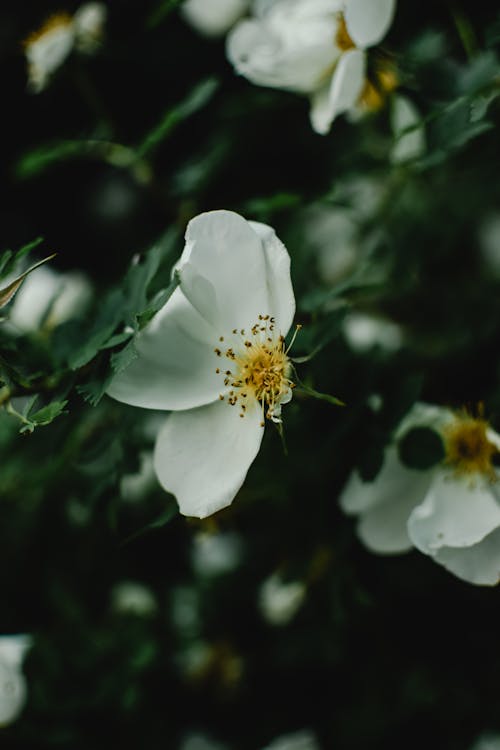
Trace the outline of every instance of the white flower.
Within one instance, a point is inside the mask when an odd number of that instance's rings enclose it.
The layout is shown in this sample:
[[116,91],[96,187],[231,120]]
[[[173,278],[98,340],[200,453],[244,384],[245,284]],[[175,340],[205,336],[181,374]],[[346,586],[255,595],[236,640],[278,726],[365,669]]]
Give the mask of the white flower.
[[135,615],[141,617],[147,617],[155,614],[157,607],[157,603],[153,592],[143,584],[138,582],[125,580],[118,583],[114,586],[111,592],[111,607],[116,613]]
[[293,619],[303,603],[305,599],[307,591],[305,584],[300,581],[284,581],[279,574],[275,573],[263,582],[260,588],[259,595],[259,607],[263,616],[270,624],[278,626],[285,625]]
[[199,532],[193,538],[193,546],[191,556],[192,565],[195,571],[199,576],[206,577],[218,576],[232,571],[240,564],[243,552],[242,541],[239,535],[233,532]]
[[405,467],[400,461],[396,446],[391,444],[386,450],[383,467],[373,482],[363,482],[355,472],[342,492],[340,504],[347,513],[359,515],[358,534],[366,546],[373,551],[387,554],[405,552],[414,546],[463,580],[480,585],[494,585],[500,581],[500,501],[499,472],[491,461],[500,449],[500,437],[483,418],[424,404],[417,404],[397,431],[396,439],[401,439],[412,427],[429,427],[441,436],[445,453],[444,459],[437,466],[421,471]]
[[83,52],[94,52],[102,39],[103,29],[107,11],[105,6],[98,2],[90,2],[81,6],[73,16],[66,13],[58,13],[49,17],[39,29],[31,34],[24,42],[25,54],[28,67],[28,86],[33,93],[38,93],[45,89],[53,75],[71,53],[74,47]]
[[197,732],[193,732],[186,736],[182,741],[178,749],[179,750],[227,750],[227,746],[213,740],[209,736]]
[[[366,49],[381,42],[391,24],[395,8],[395,0],[254,0],[254,18],[242,20],[229,35],[227,42],[227,56],[237,71],[256,84],[294,91],[308,95],[311,100],[311,123],[316,132],[326,134],[337,115],[355,109],[363,103],[370,108],[379,106],[380,95],[374,84],[368,82],[366,68]],[[377,86],[384,90],[394,88],[396,84],[394,76],[386,65],[376,74]]]
[[185,20],[197,30],[201,34],[211,37],[221,36],[227,33],[230,29],[247,11],[250,5],[250,0],[185,0],[180,7],[180,11]]
[[315,736],[310,730],[303,730],[289,734],[280,736],[264,748],[263,750],[319,750],[319,745]]
[[73,17],[73,21],[75,32],[75,43],[78,50],[85,53],[92,53],[96,51],[100,45],[102,41],[104,33],[104,27],[107,15],[107,9],[105,5],[99,2],[88,2],[81,6],[76,12]]
[[43,325],[50,328],[60,324],[82,313],[91,300],[92,294],[92,286],[87,276],[81,272],[77,271],[62,273],[45,266],[39,268],[27,277],[15,297],[9,312],[9,323],[17,330],[23,332],[30,332],[38,329]]
[[135,342],[138,357],[111,381],[108,392],[113,398],[135,406],[172,411],[156,439],[154,465],[160,484],[176,496],[182,513],[189,516],[206,517],[231,503],[260,447],[265,420],[280,421],[281,405],[291,400],[290,364],[283,342],[293,320],[295,304],[290,277],[290,259],[284,246],[269,226],[247,221],[237,214],[227,211],[213,211],[194,218],[188,225],[185,248],[176,269],[181,283],[163,308],[138,335]]
[[352,312],[347,315],[342,324],[342,331],[349,345],[353,351],[360,353],[369,351],[376,347],[389,352],[397,351],[402,346],[403,338],[401,327],[392,321],[376,316],[359,312]]
[[26,635],[10,635],[8,636],[0,636],[0,727],[6,726],[16,720],[24,707],[27,695],[27,687],[25,678],[22,672],[22,664],[24,657],[32,642],[30,637]]
[[71,16],[66,13],[60,13],[49,17],[39,30],[31,34],[24,43],[26,59],[28,66],[28,86],[34,93],[38,93],[46,87],[51,77],[72,51],[75,39],[75,33]]

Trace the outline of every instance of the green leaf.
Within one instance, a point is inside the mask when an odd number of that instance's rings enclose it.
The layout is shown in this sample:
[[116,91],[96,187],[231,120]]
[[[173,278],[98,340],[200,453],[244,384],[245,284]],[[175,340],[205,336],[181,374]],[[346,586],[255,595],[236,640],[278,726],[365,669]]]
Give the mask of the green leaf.
[[29,414],[25,418],[28,422],[20,429],[20,433],[33,432],[36,427],[48,425],[57,417],[64,413],[66,413],[65,408],[67,404],[67,400],[61,401],[54,401],[33,414]]
[[157,126],[148,133],[136,150],[138,157],[143,158],[151,155],[156,148],[170,135],[177,126],[190,116],[194,114],[206,105],[211,99],[219,86],[219,81],[213,77],[209,77],[198,84],[192,89],[185,99],[172,108],[170,108],[165,112]]
[[39,237],[22,247],[15,253],[9,249],[3,252],[0,256],[0,278],[9,274],[14,268],[17,263],[30,252],[41,244],[43,241],[43,237]]
[[161,0],[158,5],[150,15],[146,24],[147,28],[151,29],[157,26],[173,11],[179,6],[183,0]]
[[119,373],[129,365],[133,360],[137,358],[138,354],[133,341],[130,341],[121,351],[113,353],[110,360],[112,368],[115,374]]
[[56,254],[53,254],[34,264],[19,276],[6,286],[0,289],[0,308],[4,307],[14,296],[22,284],[26,277],[36,269],[47,262],[54,258]]
[[125,545],[142,536],[149,531],[163,527],[174,518],[178,515],[178,507],[175,501],[172,499],[171,503],[167,509],[154,520],[146,525],[123,540],[122,545]]

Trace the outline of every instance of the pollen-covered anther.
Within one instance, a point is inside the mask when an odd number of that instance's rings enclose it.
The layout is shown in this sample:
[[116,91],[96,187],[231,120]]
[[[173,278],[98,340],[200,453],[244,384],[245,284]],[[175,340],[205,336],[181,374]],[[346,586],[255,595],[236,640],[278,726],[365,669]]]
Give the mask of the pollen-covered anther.
[[496,481],[496,473],[492,461],[493,457],[499,453],[499,448],[489,440],[489,426],[487,421],[481,418],[475,418],[468,415],[464,416],[457,416],[455,420],[444,429],[444,438],[446,453],[445,462],[452,467],[456,474],[462,476],[467,475],[472,477],[479,474],[487,478],[491,481]]
[[272,334],[271,326],[274,330],[274,318],[268,315],[259,315],[259,321],[250,328],[252,339],[246,338],[245,329],[233,329],[233,346],[226,349],[225,356],[234,363],[232,369],[224,372],[224,387],[234,389],[229,392],[227,400],[230,405],[240,405],[240,417],[244,417],[251,405],[252,400],[260,405],[263,417],[280,423],[281,404],[289,400],[294,383],[290,379],[291,365],[285,349],[284,336]]

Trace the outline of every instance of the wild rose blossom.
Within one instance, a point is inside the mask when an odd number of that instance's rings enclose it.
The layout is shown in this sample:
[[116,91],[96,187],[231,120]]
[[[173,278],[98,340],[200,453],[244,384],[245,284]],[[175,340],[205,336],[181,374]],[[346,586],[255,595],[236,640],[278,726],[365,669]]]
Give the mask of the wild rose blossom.
[[493,458],[500,450],[500,437],[483,418],[427,404],[417,404],[398,429],[395,439],[401,439],[414,427],[429,427],[439,434],[443,442],[445,456],[439,464],[427,470],[421,471],[404,466],[399,459],[396,445],[392,444],[386,450],[383,467],[373,482],[363,482],[356,472],[352,474],[340,497],[340,504],[345,512],[359,516],[358,533],[364,544],[375,553],[388,554],[405,552],[414,546],[463,580],[476,584],[493,585],[500,581],[500,508],[499,471],[493,464]]
[[25,655],[31,644],[31,638],[27,635],[8,635],[0,637],[0,728],[9,724],[17,719],[24,707],[27,696],[27,689],[26,680],[22,672],[22,663]]
[[310,118],[314,130],[321,134],[327,133],[336,116],[347,111],[357,111],[361,108],[376,109],[381,105],[383,92],[393,89],[397,83],[391,68],[384,64],[375,69],[374,81],[367,77],[366,50],[380,42],[391,24],[395,8],[395,0],[257,0],[254,4],[254,17],[239,22],[227,38],[227,56],[237,71],[255,84],[298,92],[309,96],[311,103]]
[[266,420],[281,422],[281,407],[292,398],[291,366],[284,341],[294,318],[295,304],[290,277],[290,259],[284,246],[269,226],[247,221],[236,213],[221,210],[202,214],[189,223],[186,234],[186,245],[175,270],[181,282],[166,304],[138,335],[135,344],[138,356],[125,370],[114,377],[107,393],[117,400],[139,407],[172,411],[158,435],[154,455],[154,467],[160,483],[176,496],[182,514],[203,518],[231,503],[259,449]]

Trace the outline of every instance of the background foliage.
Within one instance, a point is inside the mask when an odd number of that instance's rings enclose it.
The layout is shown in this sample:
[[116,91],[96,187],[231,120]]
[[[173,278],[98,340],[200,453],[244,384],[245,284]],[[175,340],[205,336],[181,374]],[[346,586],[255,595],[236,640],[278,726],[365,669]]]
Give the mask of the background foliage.
[[[400,3],[386,46],[396,55],[404,91],[418,107],[426,133],[426,153],[407,164],[390,161],[394,142],[388,110],[354,124],[338,119],[328,137],[316,136],[309,124],[305,98],[257,87],[235,76],[225,59],[223,41],[203,40],[178,17],[174,2],[110,2],[105,45],[92,59],[72,57],[43,94],[29,95],[20,41],[57,7],[43,0],[0,5],[0,56],[3,74],[1,248],[14,252],[41,236],[44,242],[29,253],[33,261],[57,251],[53,269],[85,271],[93,282],[93,302],[82,316],[21,334],[0,326],[0,451],[1,631],[34,633],[34,645],[25,662],[30,698],[21,719],[0,732],[1,748],[177,747],[190,731],[201,731],[237,750],[256,750],[284,732],[310,726],[324,747],[346,750],[431,747],[465,750],[482,730],[500,731],[498,591],[466,585],[416,552],[396,558],[379,558],[364,550],[337,506],[337,495],[355,465],[367,479],[376,475],[391,431],[416,398],[454,407],[482,401],[495,429],[499,430],[500,241],[495,254],[482,238],[500,210],[498,127],[500,16],[491,3]],[[291,253],[301,332],[295,354],[317,353],[299,372],[309,386],[340,397],[347,405],[342,410],[320,400],[297,398],[286,408],[287,456],[272,429],[233,506],[205,523],[178,517],[175,503],[151,478],[139,501],[130,498],[121,480],[139,470],[141,454],[151,449],[156,424],[149,413],[101,397],[109,377],[133,357],[131,337],[168,298],[171,266],[182,250],[184,226],[197,212],[228,208],[273,225]],[[308,592],[296,615],[283,625],[269,624],[259,606],[261,584],[277,570],[285,580],[303,580]],[[343,322],[354,311],[385,316],[402,327],[404,342],[394,353],[376,345],[354,351]],[[236,533],[241,557],[234,569],[211,576],[192,563],[201,530]],[[327,226],[318,238],[319,217],[337,209],[355,217],[355,263],[331,283],[317,258],[334,258],[344,240]],[[117,586],[125,580],[141,584],[150,594],[139,613],[124,605]],[[370,208],[358,185],[369,178],[377,198]],[[1,255],[5,274],[14,255]]]

